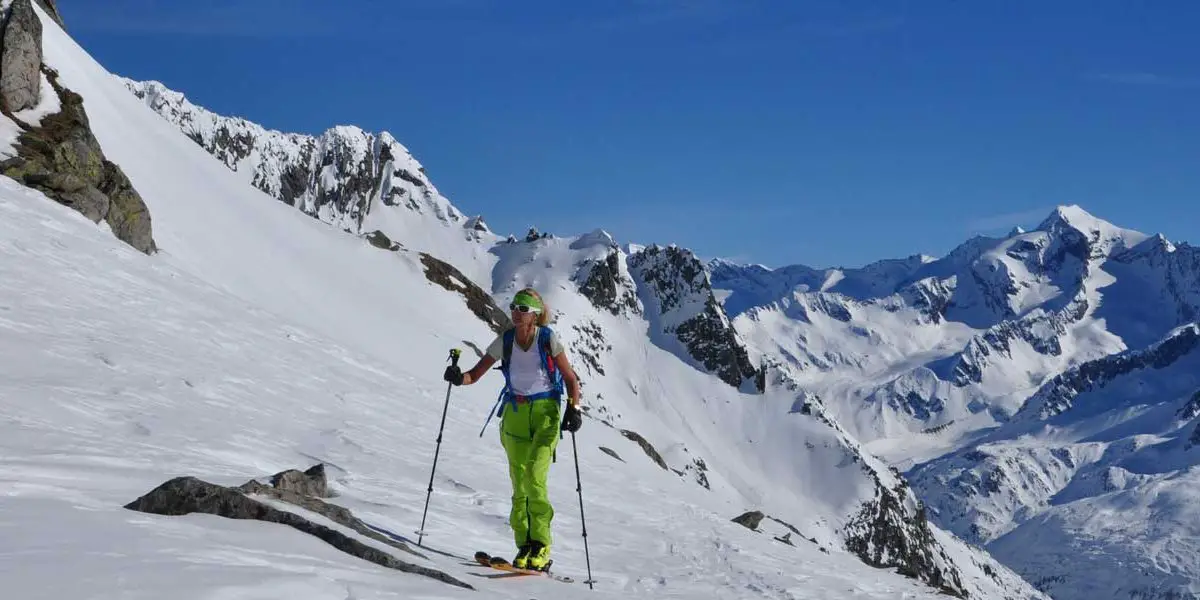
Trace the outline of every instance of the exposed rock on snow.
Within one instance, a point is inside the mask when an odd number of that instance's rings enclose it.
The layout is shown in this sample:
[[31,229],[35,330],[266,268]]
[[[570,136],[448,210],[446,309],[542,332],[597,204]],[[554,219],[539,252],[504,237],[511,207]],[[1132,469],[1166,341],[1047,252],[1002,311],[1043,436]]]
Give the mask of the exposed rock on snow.
[[[81,96],[59,84],[56,72],[39,64],[37,82],[40,87],[43,75],[60,110],[41,118],[40,123],[24,123],[16,113],[5,111],[5,117],[13,120],[22,129],[14,146],[16,156],[0,162],[0,172],[74,209],[96,223],[104,221],[117,237],[142,252],[153,253],[157,248],[153,238],[150,213],[142,199],[120,167],[107,159],[91,130]],[[13,24],[5,30],[5,37],[22,32],[21,43],[25,43],[25,33]],[[15,0],[12,10],[17,13],[23,5],[30,12],[29,0]],[[22,101],[19,94],[9,101]],[[35,40],[40,49],[41,38]],[[43,103],[50,102],[50,98],[43,98]]]
[[420,257],[428,280],[448,290],[462,295],[469,309],[498,334],[512,326],[511,319],[507,313],[499,308],[492,297],[451,265],[426,253],[421,253]]
[[385,567],[433,578],[454,586],[473,589],[470,585],[442,572],[406,562],[328,527],[317,524],[297,514],[268,506],[245,495],[241,490],[212,484],[193,477],[179,477],[168,481],[129,504],[124,508],[141,512],[172,516],[200,513],[206,513],[233,519],[251,519],[282,524],[314,536],[344,552]]

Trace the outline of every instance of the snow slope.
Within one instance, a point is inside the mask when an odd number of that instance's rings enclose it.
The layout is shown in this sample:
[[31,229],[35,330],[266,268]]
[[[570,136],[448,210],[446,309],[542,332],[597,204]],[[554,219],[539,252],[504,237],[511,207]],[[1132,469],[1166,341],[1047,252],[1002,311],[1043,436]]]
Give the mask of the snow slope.
[[1200,480],[1196,476],[1200,453],[1200,324],[1190,324],[1170,332],[1162,341],[1148,348],[1088,362],[1064,373],[1038,391],[1010,424],[990,433],[977,444],[923,466],[913,474],[915,486],[921,490],[937,520],[972,542],[983,544],[1056,598],[1132,597],[1156,599],[1191,597],[1200,592],[1200,550],[1194,498],[1200,496]]
[[[104,153],[125,170],[154,214],[159,254],[139,255],[75,213],[7,180],[0,181],[0,276],[21,284],[0,290],[3,421],[0,524],[7,556],[0,579],[26,597],[465,597],[458,588],[374,567],[284,528],[200,516],[153,517],[119,508],[169,478],[188,474],[228,485],[320,461],[333,471],[338,500],[371,522],[402,533],[418,526],[444,391],[439,377],[449,347],[483,347],[494,334],[455,294],[427,281],[421,257],[409,248],[387,253],[269,197],[150,110],[44,16],[46,61],[82,96]],[[499,300],[518,285],[537,284],[561,312],[559,327],[576,356],[590,346],[609,373],[588,380],[585,399],[592,417],[577,437],[597,592],[550,582],[476,580],[454,559],[429,558],[427,563],[475,583],[491,597],[602,595],[625,597],[933,598],[930,586],[865,564],[842,546],[856,538],[870,556],[893,551],[871,535],[886,529],[854,518],[913,515],[916,501],[901,481],[819,412],[790,414],[796,390],[747,395],[646,341],[648,320],[601,311],[572,287],[573,275],[612,250],[595,236],[491,246],[452,235],[425,239],[424,248],[490,284]],[[428,528],[431,543],[455,553],[508,548],[508,480],[494,430],[481,439],[477,433],[499,383],[456,390],[450,405]],[[925,528],[926,541],[910,551],[946,577],[945,584],[980,598],[1035,597],[1026,584],[987,557],[936,529]],[[551,494],[558,512],[555,551],[561,569],[582,579],[583,541],[574,534],[578,504],[566,459],[555,466]],[[729,521],[751,507],[791,522],[807,540],[788,545]],[[662,469],[629,433],[661,451]],[[408,221],[408,232],[435,224],[422,217]]]
[[[0,275],[23,286],[0,289],[3,418],[0,422],[0,531],[4,531],[0,579],[6,590],[23,598],[465,598],[478,596],[441,583],[376,567],[285,527],[206,516],[158,517],[120,508],[172,476],[191,474],[224,485],[319,461],[326,462],[339,502],[377,526],[408,533],[419,524],[443,393],[434,376],[442,357],[419,351],[446,342],[430,329],[411,327],[406,372],[215,288],[169,261],[149,260],[70,210],[3,178],[0,184]],[[720,505],[691,482],[653,476],[615,432],[592,423],[578,435],[596,588],[539,581],[492,581],[467,575],[479,571],[433,555],[426,562],[474,585],[486,597],[620,597],[935,598],[933,590],[912,580],[871,569],[847,553],[824,554],[812,543],[789,547],[727,521]],[[507,549],[508,477],[493,435],[478,439],[482,399],[465,390],[452,401],[432,504],[427,544],[467,555],[475,548]],[[584,564],[573,478],[561,459],[552,476],[552,497],[559,508],[557,552],[562,570],[582,579]],[[442,322],[471,324],[460,307],[442,299]],[[597,443],[618,447],[629,463],[619,463],[597,449]]]

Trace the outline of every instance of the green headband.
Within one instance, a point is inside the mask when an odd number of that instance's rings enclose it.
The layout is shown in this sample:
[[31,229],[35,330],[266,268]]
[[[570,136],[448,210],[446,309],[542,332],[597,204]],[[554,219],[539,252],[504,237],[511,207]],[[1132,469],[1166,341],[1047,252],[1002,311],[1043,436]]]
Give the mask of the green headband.
[[525,305],[540,311],[544,308],[542,304],[538,299],[538,298],[530,294],[524,292],[520,292],[514,297],[513,304]]

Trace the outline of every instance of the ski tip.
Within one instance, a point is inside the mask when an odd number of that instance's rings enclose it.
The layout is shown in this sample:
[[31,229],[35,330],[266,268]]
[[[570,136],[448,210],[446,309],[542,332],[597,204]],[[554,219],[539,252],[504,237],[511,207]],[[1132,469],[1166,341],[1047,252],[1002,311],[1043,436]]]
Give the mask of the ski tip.
[[488,553],[481,551],[477,551],[474,555],[475,560],[487,562],[490,561],[490,556]]

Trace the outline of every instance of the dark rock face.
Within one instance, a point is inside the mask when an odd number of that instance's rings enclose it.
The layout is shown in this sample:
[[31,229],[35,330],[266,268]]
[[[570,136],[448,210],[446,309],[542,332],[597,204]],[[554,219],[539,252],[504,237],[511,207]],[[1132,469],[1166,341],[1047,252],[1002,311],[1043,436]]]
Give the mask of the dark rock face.
[[426,277],[432,282],[450,291],[460,293],[466,300],[468,308],[498,334],[512,327],[511,319],[506,312],[500,309],[488,294],[454,267],[426,253],[421,253],[420,257],[425,269]]
[[90,129],[82,98],[77,94],[59,85],[55,71],[45,69],[46,74],[61,102],[62,110],[58,113],[46,116],[37,127],[17,121],[23,130],[15,146],[18,156],[0,163],[0,172],[78,211],[94,222],[105,221],[118,238],[147,255],[156,251],[148,208],[119,167],[105,158],[99,144]]
[[638,433],[628,430],[621,430],[622,435],[629,439],[638,443],[646,454],[659,466],[664,470],[670,470],[665,461],[654,447],[643,437]]
[[[338,174],[339,185],[326,186],[323,181],[316,182],[315,198],[311,205],[305,208],[308,213],[314,216],[319,216],[325,211],[347,216],[355,224],[355,228],[360,227],[366,215],[369,201],[378,185],[376,156],[367,152],[357,157],[356,148],[344,137],[333,137],[324,147],[324,152],[319,158],[318,173],[329,169]],[[406,182],[411,179],[401,176]]]
[[652,246],[630,257],[630,266],[640,272],[642,280],[650,287],[659,302],[661,313],[666,314],[678,308],[686,301],[712,294],[712,289],[702,263],[689,251],[672,246],[666,247]]
[[621,462],[626,462],[613,450],[607,447],[601,446],[600,445],[599,449],[615,459]]
[[439,571],[399,560],[393,556],[330,528],[314,523],[299,515],[271,507],[248,497],[240,490],[213,484],[191,477],[180,477],[170,480],[125,506],[129,510],[162,515],[175,516],[197,513],[206,513],[233,519],[250,519],[282,524],[311,535],[346,553],[385,567],[432,578],[457,587],[473,589],[470,585]]
[[762,521],[765,517],[764,513],[760,511],[748,511],[731,520],[751,530],[757,530]]
[[716,373],[725,383],[738,388],[743,380],[749,378],[759,381],[759,373],[751,362],[745,349],[740,342],[735,331],[724,318],[721,310],[714,297],[710,294],[706,302],[704,312],[680,324],[676,330],[677,336],[689,349],[692,356],[698,360],[710,371]]
[[0,106],[11,113],[38,106],[41,94],[42,44],[42,25],[35,12],[30,0],[14,0],[0,26],[0,94]]
[[580,291],[597,308],[618,315],[624,313],[640,316],[641,310],[631,284],[622,276],[620,268],[620,253],[614,249],[608,253],[604,260],[593,264],[585,282],[580,287]]
[[1179,419],[1185,421],[1193,419],[1200,415],[1200,390],[1198,390],[1185,405],[1177,413]]
[[1121,376],[1137,370],[1153,368],[1160,369],[1172,364],[1200,346],[1200,325],[1193,324],[1179,330],[1174,335],[1155,346],[1144,351],[1110,356],[1088,362],[1055,377],[1030,398],[1018,414],[1027,418],[1046,419],[1067,411],[1073,406],[1073,401],[1080,393],[1103,386]]
[[922,581],[952,596],[966,598],[966,593],[959,573],[951,567],[942,567],[938,564],[949,565],[954,564],[933,537],[923,508],[918,508],[915,515],[910,515],[904,507],[901,499],[907,495],[907,487],[903,482],[897,490],[886,489],[876,477],[876,495],[874,500],[864,504],[845,529],[846,548],[869,565],[881,568],[896,568],[900,574]]
[[56,6],[55,0],[35,0],[49,16],[61,27],[65,30],[65,24]]
[[704,265],[689,251],[672,246],[665,248],[654,246],[645,249],[630,258],[630,267],[650,294],[658,300],[660,315],[663,319],[678,322],[678,326],[665,328],[665,333],[674,334],[687,349],[690,356],[732,387],[740,387],[745,380],[760,381],[759,372],[751,362],[745,349],[721,306],[716,300]]
[[385,234],[381,231],[377,230],[367,234],[364,236],[371,245],[380,249],[392,251],[397,251],[401,249],[401,245],[393,241]]

